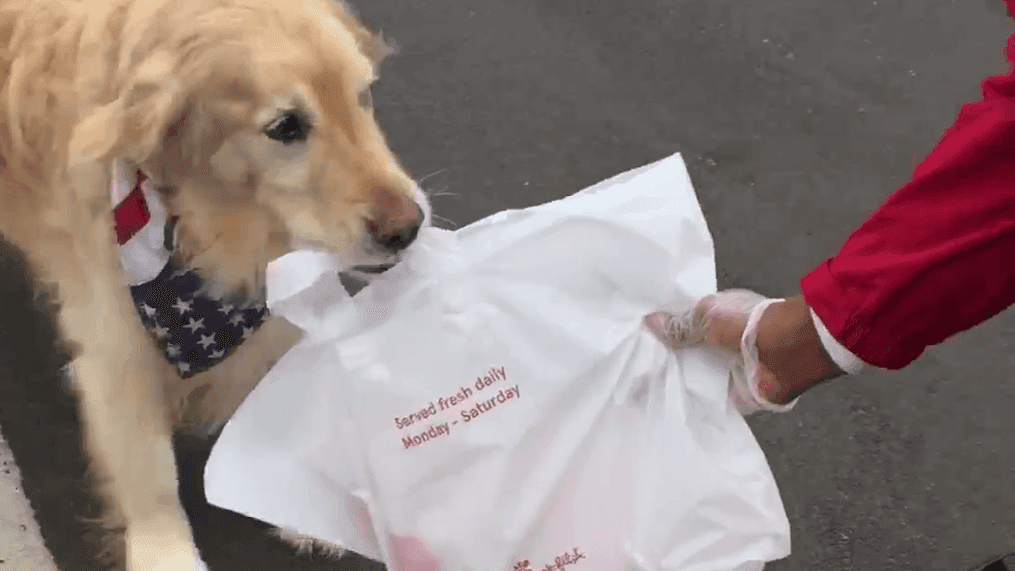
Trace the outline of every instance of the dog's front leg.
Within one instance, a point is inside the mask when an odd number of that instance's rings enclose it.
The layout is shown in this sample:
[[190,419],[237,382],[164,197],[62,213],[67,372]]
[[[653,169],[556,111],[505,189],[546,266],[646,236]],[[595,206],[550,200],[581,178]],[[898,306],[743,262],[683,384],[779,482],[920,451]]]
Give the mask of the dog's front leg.
[[171,442],[171,432],[162,393],[167,374],[172,374],[136,314],[117,262],[114,239],[108,215],[91,217],[75,216],[74,229],[64,230],[64,248],[49,247],[33,253],[37,263],[41,263],[48,278],[56,282],[60,304],[58,319],[64,337],[75,346],[74,368],[81,411],[83,436],[101,492],[108,500],[112,518],[125,527],[126,559],[128,571],[197,571],[206,569],[195,549],[189,524],[177,496],[177,473]]

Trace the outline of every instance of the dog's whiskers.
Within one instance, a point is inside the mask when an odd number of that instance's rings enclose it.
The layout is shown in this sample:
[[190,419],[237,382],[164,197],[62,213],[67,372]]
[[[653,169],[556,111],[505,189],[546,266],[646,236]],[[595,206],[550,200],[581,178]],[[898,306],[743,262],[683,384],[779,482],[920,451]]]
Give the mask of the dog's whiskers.
[[458,225],[457,224],[449,219],[439,215],[435,214],[432,214],[433,218],[443,222],[452,226],[457,229]]
[[447,186],[441,188],[427,191],[425,191],[430,198],[441,196],[454,196],[458,197],[462,196],[458,193],[449,192]]
[[[448,169],[444,168],[446,169],[440,169],[436,171],[430,173],[422,177],[416,181],[418,185],[419,184],[431,177],[442,173],[446,171]],[[425,188],[424,191],[425,193]]]

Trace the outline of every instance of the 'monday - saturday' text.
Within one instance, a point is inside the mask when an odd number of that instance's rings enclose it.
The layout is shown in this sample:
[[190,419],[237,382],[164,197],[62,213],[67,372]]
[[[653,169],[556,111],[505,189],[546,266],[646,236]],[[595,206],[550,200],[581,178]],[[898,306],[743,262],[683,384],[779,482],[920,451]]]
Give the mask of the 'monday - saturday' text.
[[520,384],[509,384],[505,367],[494,367],[477,377],[473,382],[462,386],[453,394],[440,397],[408,415],[394,418],[396,428],[403,432],[400,438],[405,449],[415,447],[450,434],[453,427],[460,423],[467,424],[477,421],[484,415],[520,398]]

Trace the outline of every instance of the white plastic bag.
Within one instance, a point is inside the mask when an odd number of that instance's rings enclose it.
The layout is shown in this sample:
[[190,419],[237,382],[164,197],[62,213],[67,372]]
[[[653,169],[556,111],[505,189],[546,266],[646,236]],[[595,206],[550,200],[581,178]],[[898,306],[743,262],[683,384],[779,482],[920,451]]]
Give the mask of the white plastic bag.
[[386,563],[391,571],[670,571],[751,571],[789,554],[789,527],[772,473],[747,424],[728,401],[729,358],[699,347],[671,353],[643,327],[642,317],[655,310],[683,308],[716,289],[712,241],[681,157],[676,155],[606,181],[566,199],[524,210],[499,213],[455,232],[425,229],[404,261],[351,299],[343,291],[330,260],[304,252],[277,260],[268,279],[271,309],[306,330],[306,338],[279,362],[227,424],[206,467],[206,495],[214,504],[341,545]]

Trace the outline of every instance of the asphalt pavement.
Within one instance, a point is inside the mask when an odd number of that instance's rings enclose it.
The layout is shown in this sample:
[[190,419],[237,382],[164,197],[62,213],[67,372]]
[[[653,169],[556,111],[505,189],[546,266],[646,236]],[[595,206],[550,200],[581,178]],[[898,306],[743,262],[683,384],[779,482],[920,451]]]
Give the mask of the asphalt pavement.
[[[836,251],[846,237],[908,176],[966,102],[977,98],[981,78],[1006,69],[1000,52],[1012,27],[1000,0],[888,0],[735,2],[730,0],[415,0],[362,0],[355,4],[365,18],[400,44],[401,52],[385,63],[373,98],[391,143],[411,172],[433,190],[436,213],[460,226],[502,209],[529,206],[565,196],[605,178],[678,152],[683,153],[714,237],[720,287],[748,287],[773,296],[795,294],[799,277]],[[991,554],[1015,550],[1015,402],[1014,363],[1015,314],[1007,312],[929,352],[905,371],[869,373],[816,388],[790,414],[760,416],[750,421],[776,475],[793,529],[793,554],[767,567],[773,571],[860,570],[963,571]],[[63,394],[50,330],[34,305],[15,258],[4,252],[0,287],[0,427],[15,454],[48,547],[62,571],[98,571],[84,519],[95,513],[85,482],[73,402]],[[294,556],[253,521],[206,506],[201,498],[200,471],[209,443],[187,437],[179,442],[184,494],[211,571],[250,570],[377,569],[354,557],[337,563]]]

